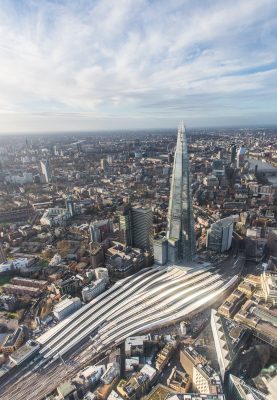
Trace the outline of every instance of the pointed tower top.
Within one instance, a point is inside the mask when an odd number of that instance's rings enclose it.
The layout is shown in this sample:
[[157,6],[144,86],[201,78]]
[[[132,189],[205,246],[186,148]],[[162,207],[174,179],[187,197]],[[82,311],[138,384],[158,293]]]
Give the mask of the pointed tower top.
[[184,121],[182,120],[181,120],[178,127],[178,139],[182,142],[186,142],[185,129]]

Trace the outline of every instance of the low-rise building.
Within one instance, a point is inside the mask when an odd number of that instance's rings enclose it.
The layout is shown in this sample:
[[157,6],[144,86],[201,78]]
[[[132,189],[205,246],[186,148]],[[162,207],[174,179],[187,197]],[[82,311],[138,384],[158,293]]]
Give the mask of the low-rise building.
[[80,299],[77,297],[73,298],[67,298],[63,300],[54,306],[53,313],[56,319],[60,321],[68,316],[80,308],[82,304]]
[[117,242],[113,242],[116,244],[109,248],[106,254],[106,266],[109,272],[109,275],[112,280],[115,280],[123,278],[144,268],[149,266],[152,262],[151,254],[147,251],[144,251],[137,248],[125,247],[121,244]]
[[40,348],[40,345],[36,342],[32,340],[28,340],[24,345],[20,347],[11,354],[10,353],[9,358],[15,365],[19,365],[28,360],[32,359],[38,352]]
[[40,220],[41,225],[44,225],[52,227],[55,226],[64,226],[68,223],[66,222],[71,218],[71,214],[67,209],[61,208],[48,208],[44,213]]
[[103,279],[99,279],[95,281],[88,286],[84,287],[82,290],[82,297],[84,302],[88,302],[92,300],[92,299],[96,297],[104,291],[106,287],[106,281],[103,280]]
[[10,312],[16,310],[18,302],[18,300],[15,296],[2,294],[1,296],[0,294],[0,309],[3,309]]
[[28,296],[33,297],[37,297],[42,293],[41,289],[32,287],[16,285],[9,284],[5,284],[2,289],[4,293],[14,295],[19,297]]
[[43,280],[30,279],[19,277],[15,277],[11,279],[11,283],[14,285],[18,285],[21,286],[38,288],[42,290],[43,290],[47,289],[47,285],[48,285],[47,281]]
[[155,366],[158,371],[162,371],[165,366],[168,362],[175,348],[175,345],[172,343],[167,343],[163,348],[157,355],[156,359]]
[[246,327],[250,329],[253,333],[257,337],[276,348],[277,348],[277,326],[276,322],[277,318],[277,313],[275,308],[271,309],[265,306],[258,305],[256,302],[251,299],[248,300],[234,316],[234,320]]
[[134,336],[128,337],[125,341],[125,356],[127,357],[131,357],[141,355],[144,353],[145,345],[147,341],[148,343],[150,339],[150,335],[142,335],[138,336]]
[[65,381],[67,382],[63,382],[61,385],[57,387],[57,391],[60,399],[64,400],[68,400],[75,399],[77,396],[77,391],[75,385],[74,385],[69,381]]
[[107,365],[107,368],[103,375],[101,377],[101,381],[105,384],[111,384],[111,383],[114,379],[120,375],[120,369],[118,364],[116,363],[111,363]]
[[15,332],[7,336],[5,340],[2,344],[2,350],[3,354],[10,354],[12,353],[20,347],[23,342],[25,338],[25,332],[23,327],[18,327]]
[[156,370],[149,365],[145,365],[140,371],[133,375],[127,380],[121,380],[117,386],[117,390],[120,395],[125,399],[135,400],[136,399],[141,399],[143,395],[147,392],[150,387],[152,381],[156,374]]
[[275,272],[263,272],[261,275],[261,281],[262,289],[264,296],[265,300],[274,304],[276,304],[277,302],[277,273]]
[[235,314],[240,308],[243,303],[244,301],[245,303],[246,298],[245,294],[240,291],[241,290],[236,289],[223,303],[219,308],[218,310],[220,314],[228,318],[232,318]]
[[107,268],[103,268],[99,267],[100,268],[95,268],[94,270],[96,279],[98,280],[100,279],[106,282],[107,284],[109,281],[109,274]]
[[167,384],[170,388],[178,393],[180,393],[184,394],[188,393],[191,385],[191,379],[188,374],[184,372],[178,371],[176,367],[174,367],[171,372],[167,380]]

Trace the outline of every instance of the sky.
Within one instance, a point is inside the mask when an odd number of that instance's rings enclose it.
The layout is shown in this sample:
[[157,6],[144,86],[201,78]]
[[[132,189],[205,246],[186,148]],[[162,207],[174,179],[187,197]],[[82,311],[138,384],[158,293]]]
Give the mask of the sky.
[[208,126],[225,126],[277,124],[277,0],[271,0],[66,0],[0,0],[0,134],[54,132],[124,129],[165,128],[177,126],[180,119],[184,119],[188,127]]

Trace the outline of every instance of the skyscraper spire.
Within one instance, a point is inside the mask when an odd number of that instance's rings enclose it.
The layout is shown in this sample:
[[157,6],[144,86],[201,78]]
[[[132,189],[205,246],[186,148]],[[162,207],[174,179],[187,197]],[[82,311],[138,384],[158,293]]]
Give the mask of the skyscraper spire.
[[179,125],[172,176],[168,215],[167,238],[169,243],[168,252],[168,261],[175,262],[179,260],[191,261],[195,250],[195,243],[193,217],[190,182],[189,160],[187,146],[187,142],[184,124],[182,120]]
[[177,143],[176,147],[172,174],[171,185],[167,223],[167,228],[166,237],[157,237],[154,241],[154,260],[159,264],[163,264],[168,261],[172,263],[191,262],[195,251],[195,240],[192,203],[190,183],[190,174],[188,150],[184,122],[181,121],[178,128]]

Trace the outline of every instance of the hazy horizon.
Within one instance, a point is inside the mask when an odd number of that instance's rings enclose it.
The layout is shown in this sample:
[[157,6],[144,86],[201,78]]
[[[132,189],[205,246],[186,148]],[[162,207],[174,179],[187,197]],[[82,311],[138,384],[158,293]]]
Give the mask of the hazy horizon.
[[[131,129],[126,128],[90,130],[66,131],[66,130],[47,132],[48,131],[34,132],[12,132],[6,133],[0,132],[0,137],[5,138],[12,136],[14,137],[23,136],[21,137],[37,136],[41,136],[50,135],[51,137],[56,135],[61,136],[90,136],[102,134],[104,135],[107,134],[108,136],[112,134],[118,135],[122,134],[131,135],[136,133],[140,134],[147,133],[160,134],[158,133],[164,134],[165,132],[173,135],[177,135],[177,124],[175,127],[161,128],[143,128],[137,129],[133,128]],[[227,134],[228,131],[232,131],[236,130],[239,131],[268,130],[268,131],[272,130],[277,132],[277,124],[273,125],[251,125],[217,126],[204,126],[186,127],[188,134],[198,134],[202,131],[208,133],[212,133],[213,129],[216,132],[220,133],[221,130],[226,131],[221,133]]]

